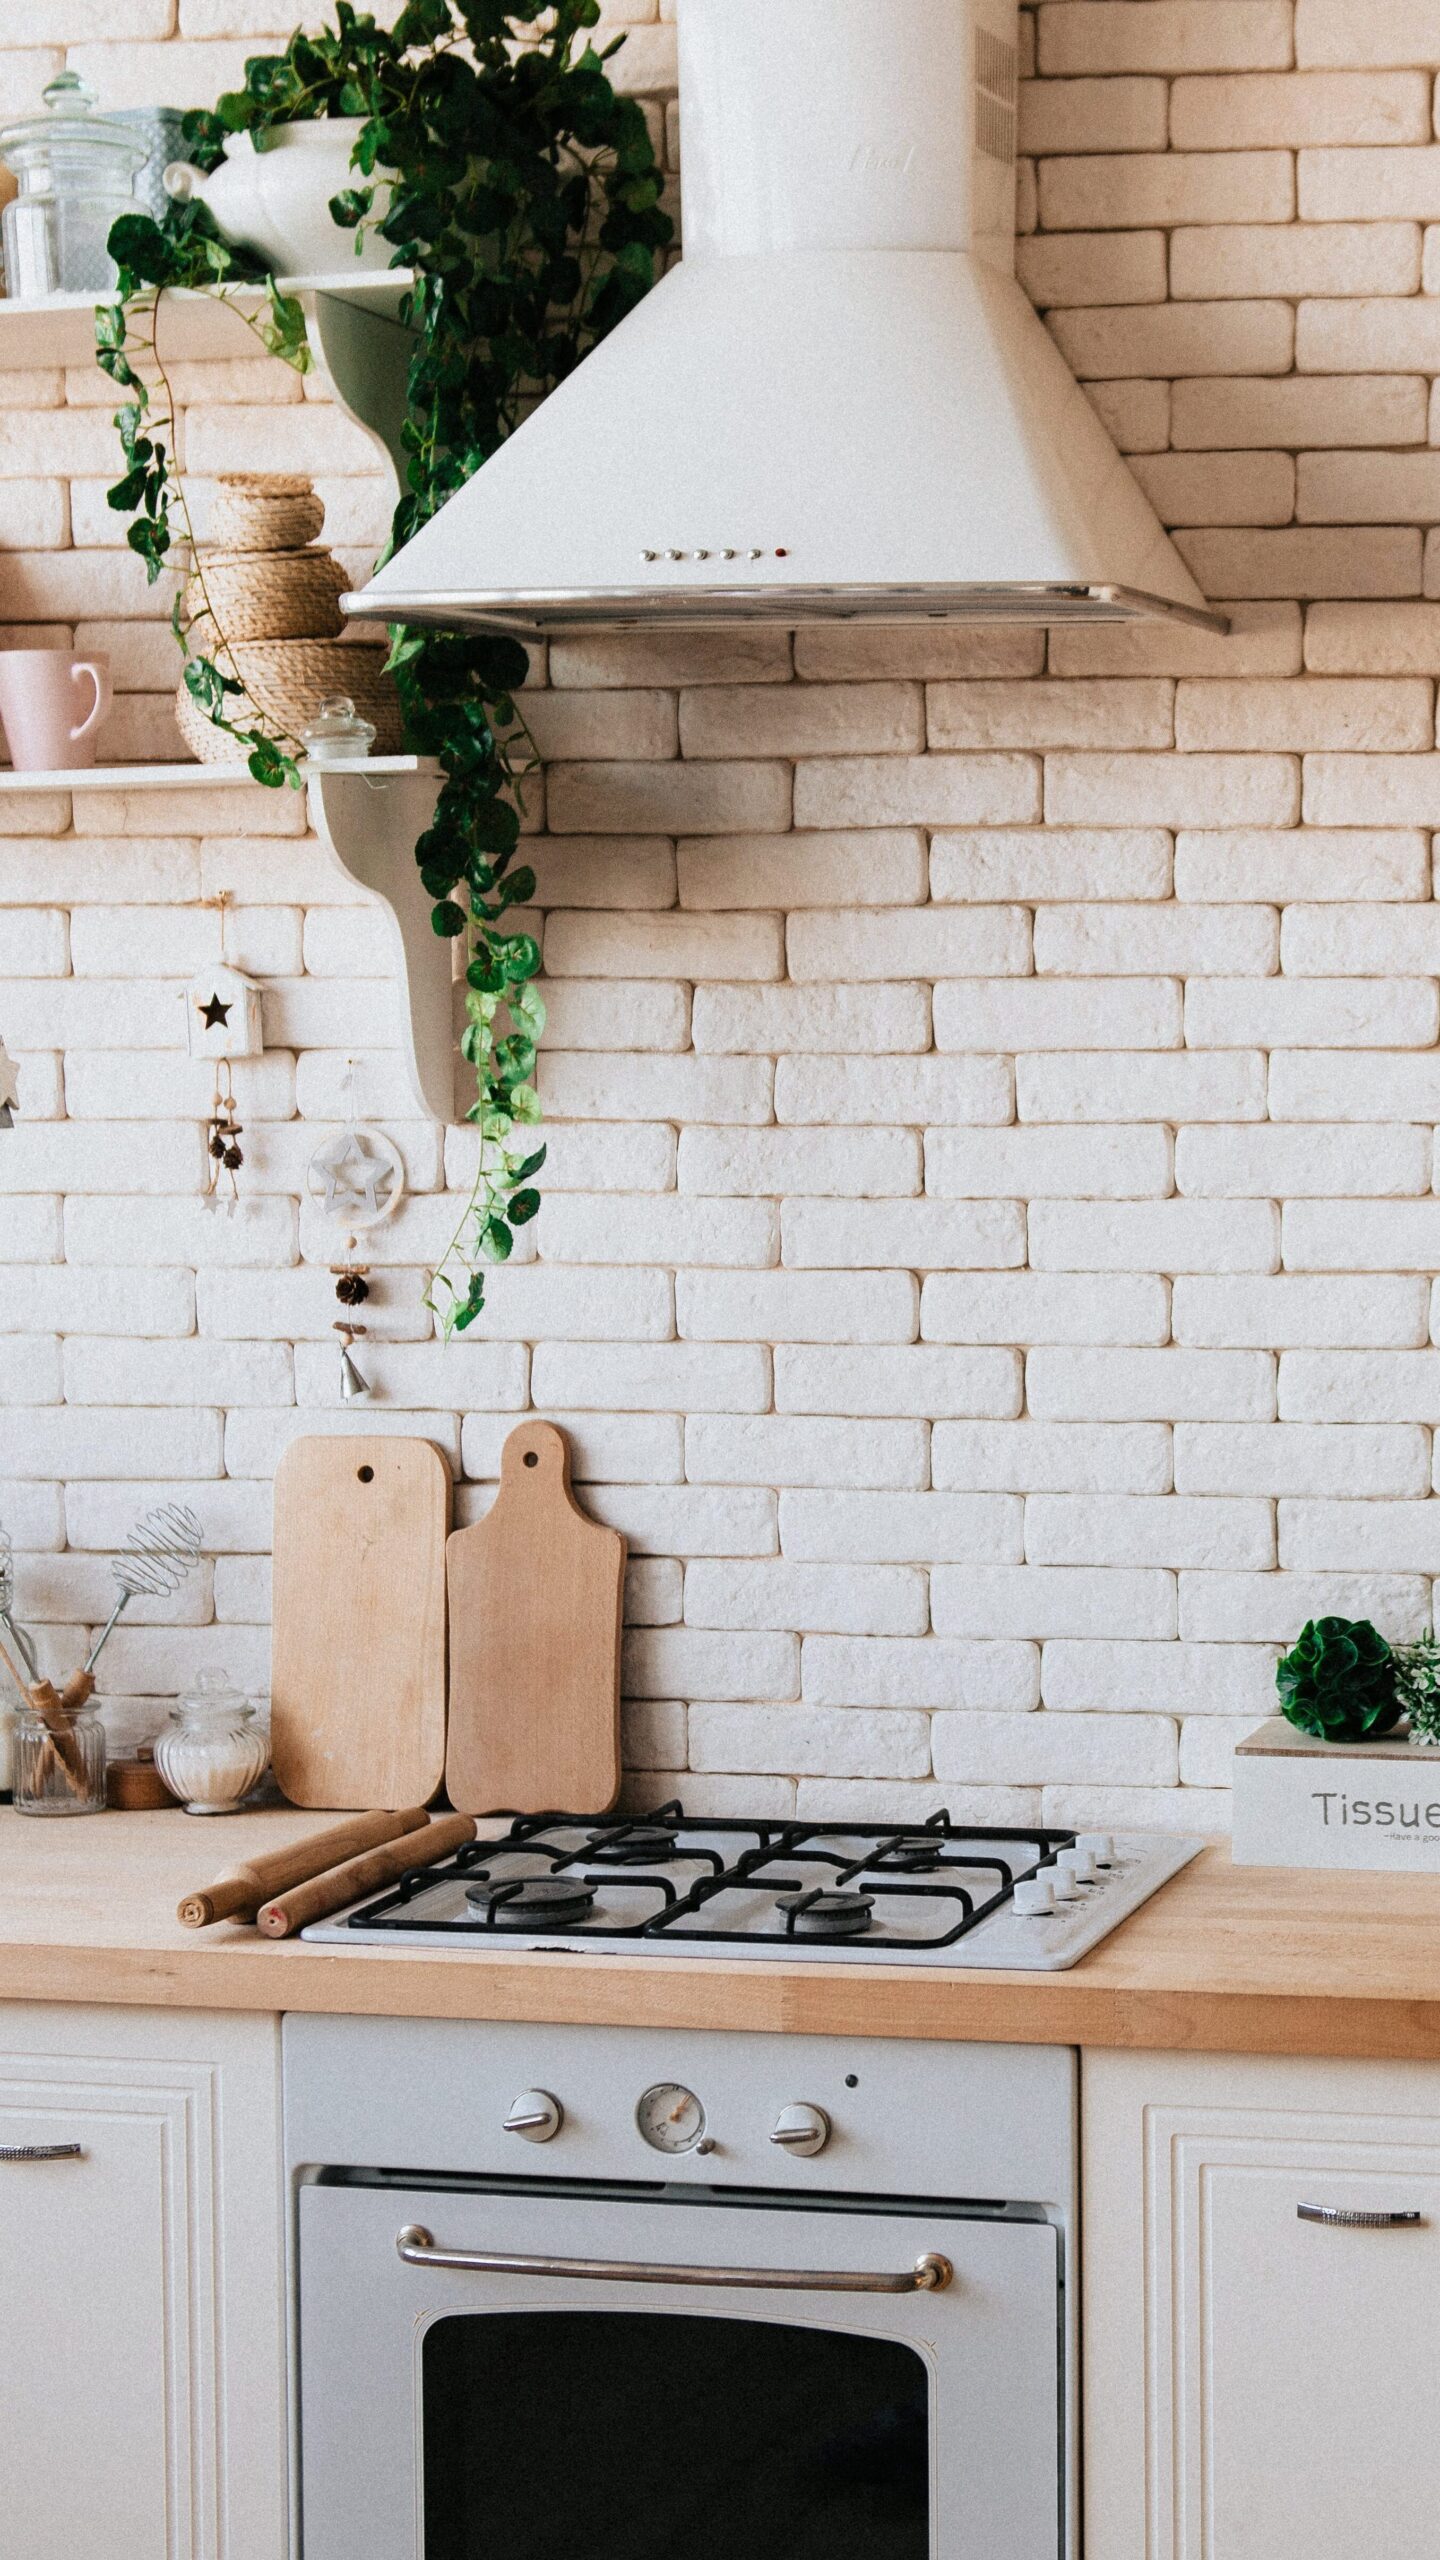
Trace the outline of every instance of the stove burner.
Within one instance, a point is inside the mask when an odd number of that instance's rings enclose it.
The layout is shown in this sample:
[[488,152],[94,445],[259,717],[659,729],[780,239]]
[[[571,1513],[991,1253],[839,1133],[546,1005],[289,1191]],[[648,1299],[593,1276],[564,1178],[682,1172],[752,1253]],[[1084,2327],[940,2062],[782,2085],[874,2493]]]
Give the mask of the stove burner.
[[565,1928],[588,1918],[595,1901],[595,1888],[576,1877],[546,1876],[502,1880],[485,1875],[465,1887],[465,1899],[484,1915],[487,1925],[519,1929]]
[[847,1937],[862,1934],[870,1928],[875,1898],[867,1894],[815,1888],[803,1895],[780,1897],[776,1907],[786,1915],[786,1934],[802,1934],[832,1937]]
[[900,1844],[880,1851],[871,1862],[873,1868],[913,1874],[924,1874],[942,1871],[945,1864],[936,1847],[918,1843]]
[[635,1824],[612,1836],[606,1832],[598,1832],[587,1842],[585,1853],[594,1864],[647,1865],[659,1859],[676,1853],[675,1831],[669,1826]]

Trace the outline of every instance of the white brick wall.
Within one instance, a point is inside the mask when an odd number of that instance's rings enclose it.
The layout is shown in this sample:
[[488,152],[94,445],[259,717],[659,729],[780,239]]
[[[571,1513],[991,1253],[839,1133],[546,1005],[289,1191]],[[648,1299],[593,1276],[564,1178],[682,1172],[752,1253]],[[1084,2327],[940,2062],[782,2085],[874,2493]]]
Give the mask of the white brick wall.
[[[1269,1704],[1275,1650],[1313,1610],[1372,1613],[1395,1635],[1428,1622],[1440,1560],[1432,1436],[1440,1420],[1440,1049],[1432,832],[1440,827],[1440,304],[1440,13],[1423,0],[1039,0],[1023,108],[1020,273],[1234,635],[1135,630],[635,634],[558,643],[531,679],[548,832],[531,837],[548,967],[549,1201],[474,1338],[442,1350],[418,1305],[424,1265],[453,1226],[473,1141],[416,1128],[396,1076],[385,953],[285,799],[215,793],[6,802],[0,812],[0,1028],[22,1062],[24,1121],[0,1139],[0,1504],[48,1660],[66,1668],[105,1599],[99,1559],[144,1502],[181,1494],[203,1512],[215,1574],[110,1648],[112,1714],[141,1725],[207,1661],[264,1681],[270,1471],[297,1429],[428,1432],[458,1467],[457,1517],[484,1510],[506,1432],[527,1408],[566,1423],[589,1504],[631,1538],[626,1735],[633,1799],[828,1816],[866,1810],[1223,1826],[1233,1741]],[[114,655],[120,688],[109,753],[166,751],[165,602],[118,547],[105,386],[86,370],[0,377],[0,617]],[[112,102],[209,100],[294,12],[254,0],[52,0],[0,54],[4,105],[28,107],[67,53]],[[315,469],[336,539],[359,555],[385,521],[368,447],[286,374],[250,361],[180,369],[195,487],[238,460]],[[344,1061],[408,1157],[415,1196],[372,1246],[372,1409],[342,1414],[334,1399],[328,1232],[299,1198],[304,1159],[341,1112]],[[177,986],[221,950],[266,982],[267,1058],[237,1077],[248,1159],[234,1219],[200,1207],[206,1078],[181,1055]],[[621,72],[675,152],[673,27],[652,0],[609,0]]]

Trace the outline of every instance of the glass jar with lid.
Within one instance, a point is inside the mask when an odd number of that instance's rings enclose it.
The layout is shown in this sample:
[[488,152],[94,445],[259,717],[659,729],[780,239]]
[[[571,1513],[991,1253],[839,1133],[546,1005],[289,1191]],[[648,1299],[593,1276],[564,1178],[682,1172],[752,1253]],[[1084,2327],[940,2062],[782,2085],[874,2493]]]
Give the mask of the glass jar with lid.
[[103,293],[113,290],[117,271],[106,246],[111,226],[120,215],[140,209],[133,182],[149,155],[149,143],[126,118],[98,115],[96,95],[74,71],[59,73],[43,91],[44,113],[0,126],[0,159],[17,178],[19,193],[3,212],[4,265],[8,292],[12,298],[33,299],[64,291]]
[[377,734],[375,725],[358,713],[352,699],[343,693],[323,697],[316,715],[301,734],[309,761],[319,764],[348,763],[363,760],[369,756]]
[[192,1815],[233,1812],[256,1785],[269,1762],[267,1745],[255,1722],[255,1708],[223,1671],[202,1672],[195,1692],[178,1700],[154,1748],[155,1762],[167,1787]]

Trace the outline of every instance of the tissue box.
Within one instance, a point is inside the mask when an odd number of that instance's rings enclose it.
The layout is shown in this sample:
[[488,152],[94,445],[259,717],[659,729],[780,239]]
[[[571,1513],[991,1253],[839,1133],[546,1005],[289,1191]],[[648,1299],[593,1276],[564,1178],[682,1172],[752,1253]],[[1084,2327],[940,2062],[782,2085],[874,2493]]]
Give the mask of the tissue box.
[[1440,1749],[1412,1742],[1403,1730],[1359,1745],[1316,1742],[1279,1717],[1269,1719],[1237,1746],[1234,1760],[1234,1863],[1327,1869],[1378,1869],[1440,1874]]

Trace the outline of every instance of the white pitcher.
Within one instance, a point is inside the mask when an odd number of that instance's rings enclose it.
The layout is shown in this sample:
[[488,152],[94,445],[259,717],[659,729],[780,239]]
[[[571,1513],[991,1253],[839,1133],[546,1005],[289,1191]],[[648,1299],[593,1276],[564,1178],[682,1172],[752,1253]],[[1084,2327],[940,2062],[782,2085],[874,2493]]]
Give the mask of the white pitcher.
[[[393,256],[392,246],[367,225],[357,256],[357,234],[337,224],[328,210],[330,198],[365,180],[351,165],[351,156],[365,119],[343,118],[279,124],[257,137],[247,130],[227,137],[223,164],[207,176],[190,163],[174,162],[164,171],[165,192],[180,202],[197,200],[205,204],[228,239],[259,252],[279,275],[291,276],[346,275],[384,270]],[[389,190],[382,187],[376,206],[382,213]]]

